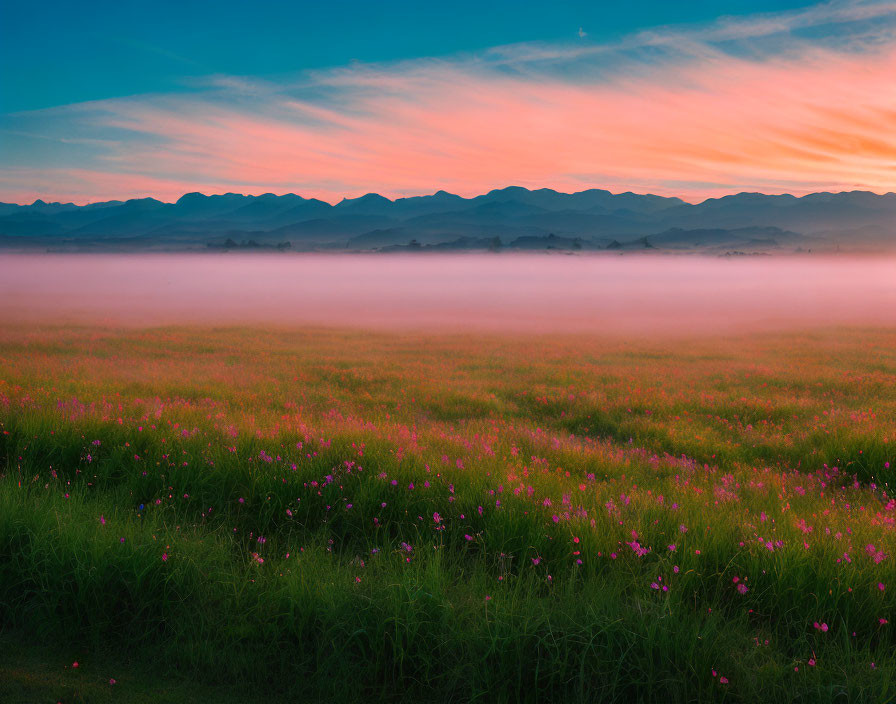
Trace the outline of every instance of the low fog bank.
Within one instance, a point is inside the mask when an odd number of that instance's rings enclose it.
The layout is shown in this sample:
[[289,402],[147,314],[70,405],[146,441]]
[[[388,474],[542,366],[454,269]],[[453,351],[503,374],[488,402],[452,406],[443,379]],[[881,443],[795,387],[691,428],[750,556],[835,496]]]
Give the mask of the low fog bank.
[[243,255],[233,254],[108,255],[0,254],[0,322],[84,322],[134,326],[193,323],[218,324],[310,325],[462,331],[579,332],[602,334],[685,334],[816,327],[822,325],[896,325],[896,258],[735,258],[614,256],[508,255]]

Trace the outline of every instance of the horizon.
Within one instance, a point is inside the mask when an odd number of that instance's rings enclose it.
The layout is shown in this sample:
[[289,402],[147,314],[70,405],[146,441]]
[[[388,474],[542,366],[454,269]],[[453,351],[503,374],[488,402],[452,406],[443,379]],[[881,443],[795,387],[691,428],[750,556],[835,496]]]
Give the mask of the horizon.
[[767,197],[788,196],[799,199],[815,195],[843,195],[857,193],[868,194],[880,197],[896,194],[896,191],[876,191],[864,189],[858,189],[835,191],[816,191],[797,195],[793,193],[769,193],[757,191],[739,191],[708,197],[702,200],[688,200],[681,196],[631,191],[613,191],[595,186],[578,191],[561,191],[547,187],[529,188],[513,185],[495,188],[468,196],[448,192],[443,189],[406,196],[389,197],[373,191],[352,197],[344,196],[336,200],[326,200],[303,195],[293,191],[277,193],[269,191],[259,193],[215,192],[187,191],[172,200],[163,200],[149,195],[137,196],[125,199],[105,198],[77,203],[73,201],[57,201],[39,197],[30,202],[16,202],[0,201],[0,205],[13,205],[21,207],[32,207],[38,204],[83,207],[108,203],[124,203],[143,200],[154,200],[166,205],[174,204],[184,197],[197,195],[205,197],[235,196],[249,198],[297,196],[305,200],[319,200],[334,208],[343,202],[350,202],[369,196],[378,196],[392,202],[414,198],[426,198],[443,194],[460,197],[468,200],[508,190],[521,188],[529,192],[550,191],[562,195],[574,195],[591,191],[607,192],[614,196],[623,195],[652,196],[682,200],[685,205],[700,205],[708,201],[746,195],[754,195]]
[[801,195],[818,192],[892,192],[896,187],[892,164],[896,149],[896,4],[893,0],[729,1],[675,7],[653,0],[619,9],[572,1],[536,11],[501,0],[484,6],[465,1],[450,7],[401,3],[378,8],[347,1],[335,9],[277,2],[249,15],[235,2],[220,3],[212,16],[203,3],[155,4],[153,13],[102,1],[89,15],[58,1],[36,8],[3,6],[0,20],[0,201],[82,203],[150,197],[169,203],[185,192],[296,192],[331,203],[373,192],[394,199],[443,190],[466,197],[488,192],[496,182],[575,193],[597,183],[609,191],[675,196],[692,203],[740,192]]

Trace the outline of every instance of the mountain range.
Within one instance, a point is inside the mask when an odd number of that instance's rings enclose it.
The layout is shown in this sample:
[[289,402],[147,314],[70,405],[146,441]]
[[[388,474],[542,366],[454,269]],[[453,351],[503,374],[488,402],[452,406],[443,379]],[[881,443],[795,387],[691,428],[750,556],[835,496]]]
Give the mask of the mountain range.
[[98,251],[141,251],[263,249],[377,251],[526,250],[643,250],[743,254],[807,251],[896,251],[896,193],[878,194],[862,191],[811,194],[803,196],[740,193],[691,204],[679,198],[591,189],[569,194],[551,190],[508,187],[470,198],[439,191],[432,195],[391,199],[374,193],[333,204],[296,195],[186,194],[172,204],[148,198],[85,204],[35,202],[29,205],[0,203],[0,247],[7,250]]

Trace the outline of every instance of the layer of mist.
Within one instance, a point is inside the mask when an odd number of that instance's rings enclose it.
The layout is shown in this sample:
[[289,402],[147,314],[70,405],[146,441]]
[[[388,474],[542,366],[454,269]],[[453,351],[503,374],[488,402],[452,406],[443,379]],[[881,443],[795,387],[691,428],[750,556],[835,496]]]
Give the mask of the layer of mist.
[[0,323],[83,322],[133,326],[176,324],[310,326],[424,329],[434,331],[499,331],[612,334],[679,334],[734,333],[753,330],[806,329],[823,325],[896,326],[896,260],[891,258],[805,257],[760,258],[658,257],[631,255],[324,255],[230,254],[104,255],[0,254]]

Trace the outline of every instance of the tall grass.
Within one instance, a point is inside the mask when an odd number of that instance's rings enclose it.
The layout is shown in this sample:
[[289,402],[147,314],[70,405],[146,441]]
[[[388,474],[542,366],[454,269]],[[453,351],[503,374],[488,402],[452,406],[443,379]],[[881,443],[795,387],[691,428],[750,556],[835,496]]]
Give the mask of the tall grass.
[[293,699],[489,701],[888,701],[896,697],[893,624],[896,602],[896,507],[891,490],[896,452],[896,333],[850,330],[734,339],[614,341],[580,337],[436,336],[309,330],[174,328],[126,332],[90,327],[9,328],[0,333],[0,625],[30,641],[81,648],[95,659],[116,656],[254,694]]

